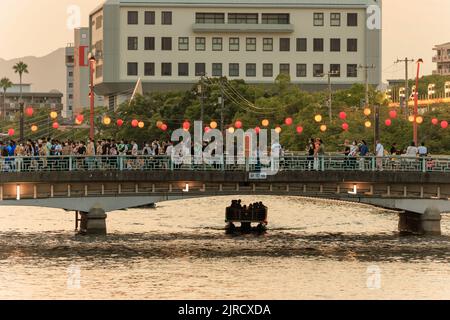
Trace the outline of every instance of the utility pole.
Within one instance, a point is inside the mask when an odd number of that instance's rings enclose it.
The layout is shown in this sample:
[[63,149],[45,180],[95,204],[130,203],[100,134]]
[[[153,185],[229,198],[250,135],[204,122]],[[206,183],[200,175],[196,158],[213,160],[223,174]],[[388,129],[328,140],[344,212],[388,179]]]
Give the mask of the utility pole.
[[[361,65],[360,64],[359,69],[364,69],[365,75],[365,108],[370,108],[369,93],[369,70],[375,69],[375,65]],[[374,143],[375,149],[373,150],[376,150],[376,141],[380,139],[379,130],[379,110],[378,106],[374,106],[374,113],[373,111],[374,117]]]
[[221,96],[220,99],[219,103],[221,104],[221,115],[220,128],[223,135],[224,133],[224,103],[225,105],[224,98],[224,90],[222,81],[224,80],[220,79]]
[[335,75],[339,75],[337,71],[331,71],[331,70],[327,73],[323,75],[328,77],[328,104],[329,114],[330,124],[332,121],[332,92],[331,77]]
[[[409,77],[408,70],[409,72],[409,67],[408,63],[414,62],[416,60],[412,59],[408,59],[406,56],[405,59],[402,60],[398,59],[393,63],[405,63],[405,96],[404,107],[403,112],[406,118],[408,117],[408,103],[410,95],[409,94]],[[401,99],[400,101],[400,106],[401,104]]]
[[201,120],[203,126],[204,118],[204,85],[203,87],[204,79],[204,75],[202,75],[201,78],[200,83],[198,87],[198,93],[200,94],[201,106]]

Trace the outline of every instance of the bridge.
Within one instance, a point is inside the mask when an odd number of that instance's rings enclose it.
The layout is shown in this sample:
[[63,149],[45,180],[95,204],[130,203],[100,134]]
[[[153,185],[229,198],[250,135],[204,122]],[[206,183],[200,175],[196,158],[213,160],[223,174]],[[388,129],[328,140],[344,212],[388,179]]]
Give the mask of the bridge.
[[401,157],[384,157],[346,158],[342,156],[323,156],[319,158],[291,155],[264,164],[258,159],[228,159],[210,164],[176,163],[166,156],[125,156],[87,157],[73,156],[0,158],[0,206],[32,206],[58,208],[81,213],[81,229],[88,233],[106,233],[106,212],[180,199],[219,196],[265,195],[294,196],[341,200],[367,204],[400,211],[399,228],[401,232],[419,234],[440,234],[441,213],[450,212],[450,158],[436,157],[411,158]]

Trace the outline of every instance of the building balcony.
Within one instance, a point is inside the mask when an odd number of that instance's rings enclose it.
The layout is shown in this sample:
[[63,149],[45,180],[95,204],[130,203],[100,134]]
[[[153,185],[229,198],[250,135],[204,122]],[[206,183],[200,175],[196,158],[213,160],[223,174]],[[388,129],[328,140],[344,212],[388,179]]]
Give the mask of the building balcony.
[[294,33],[294,25],[290,24],[193,24],[193,31],[197,33],[227,33],[231,32],[236,33]]
[[432,62],[436,63],[443,62],[450,62],[450,56],[448,55],[442,55],[440,56],[435,56],[432,58]]
[[450,75],[450,69],[441,69],[437,70],[433,70],[432,74],[435,75],[446,75],[444,76]]

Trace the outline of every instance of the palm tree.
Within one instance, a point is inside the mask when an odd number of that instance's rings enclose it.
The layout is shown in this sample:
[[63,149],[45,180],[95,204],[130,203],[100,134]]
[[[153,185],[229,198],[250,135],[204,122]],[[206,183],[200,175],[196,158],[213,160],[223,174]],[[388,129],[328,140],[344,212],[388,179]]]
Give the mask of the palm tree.
[[20,98],[19,102],[20,106],[20,141],[23,141],[24,137],[24,105],[22,97],[22,77],[24,73],[29,73],[28,70],[28,65],[21,61],[15,65],[13,66],[14,72],[19,74],[20,82]]
[[0,80],[0,87],[3,91],[3,102],[2,106],[3,106],[2,110],[3,120],[7,119],[6,118],[6,102],[5,104],[6,98],[6,91],[10,88],[11,88],[13,84],[9,79],[5,77]]

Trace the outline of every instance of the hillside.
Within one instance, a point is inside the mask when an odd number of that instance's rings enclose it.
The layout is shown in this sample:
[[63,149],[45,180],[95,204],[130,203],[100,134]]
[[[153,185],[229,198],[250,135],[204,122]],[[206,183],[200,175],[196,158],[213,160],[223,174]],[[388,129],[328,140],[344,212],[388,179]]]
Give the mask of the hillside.
[[61,48],[45,56],[41,57],[28,56],[9,60],[0,59],[0,78],[4,77],[8,77],[12,82],[17,83],[19,82],[18,75],[14,73],[12,66],[18,62],[22,61],[28,64],[29,74],[25,74],[23,79],[24,83],[31,83],[33,91],[46,92],[55,89],[63,93],[66,93],[66,79],[65,56],[65,48]]

